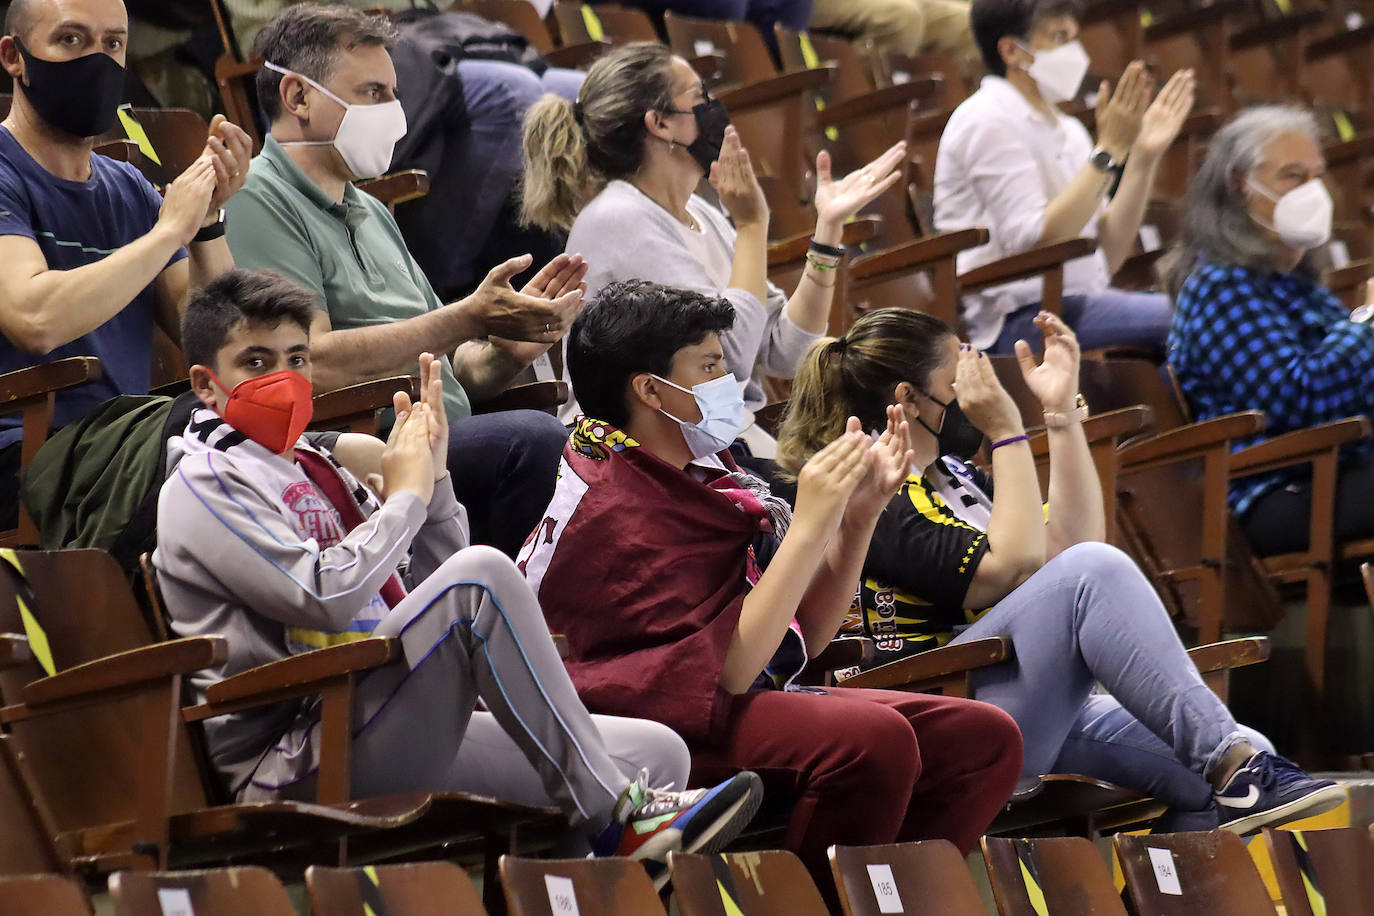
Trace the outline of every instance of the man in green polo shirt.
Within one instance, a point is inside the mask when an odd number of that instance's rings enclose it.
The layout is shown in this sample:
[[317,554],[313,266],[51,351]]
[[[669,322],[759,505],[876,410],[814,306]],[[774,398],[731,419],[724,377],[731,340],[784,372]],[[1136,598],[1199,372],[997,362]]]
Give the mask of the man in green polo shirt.
[[568,432],[552,417],[536,411],[513,411],[471,416],[471,405],[499,392],[564,334],[582,307],[584,266],[580,257],[563,255],[548,265],[520,293],[511,288],[510,279],[530,266],[528,255],[495,267],[472,295],[448,305],[440,301],[407,248],[394,219],[383,204],[355,187],[352,181],[380,174],[389,164],[393,146],[405,132],[405,118],[395,97],[396,74],[387,50],[396,34],[388,20],[346,6],[309,4],[290,6],[257,35],[254,52],[267,62],[256,81],[259,99],[272,131],[228,211],[228,242],[240,266],[274,269],[318,295],[318,307],[311,331],[314,384],[324,390],[410,371],[422,351],[439,352],[450,431],[449,465],[460,501],[467,507],[475,542],[491,544],[513,555],[537,522],[552,493],[557,461]]

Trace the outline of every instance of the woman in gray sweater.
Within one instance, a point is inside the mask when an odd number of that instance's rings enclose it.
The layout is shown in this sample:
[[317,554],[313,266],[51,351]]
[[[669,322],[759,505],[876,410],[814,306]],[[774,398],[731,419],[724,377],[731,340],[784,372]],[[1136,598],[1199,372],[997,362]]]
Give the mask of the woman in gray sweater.
[[[613,280],[643,279],[727,298],[737,310],[734,328],[721,336],[729,368],[744,387],[745,403],[753,410],[765,403],[756,371],[790,379],[811,341],[826,331],[845,220],[898,181],[906,144],[897,144],[869,165],[839,180],[831,179],[828,153],[817,156],[815,203],[818,215],[809,263],[790,298],[766,279],[769,210],[746,153],[720,102],[709,97],[699,76],[686,61],[659,44],[635,43],[613,49],[591,66],[576,103],[548,94],[528,112],[525,130],[524,218],[532,224],[569,233],[567,250],[581,252],[588,263],[588,299]],[[774,442],[753,427],[744,437],[758,457],[771,457]],[[707,175],[729,217],[694,192]],[[575,398],[563,409],[565,422],[578,413]]]

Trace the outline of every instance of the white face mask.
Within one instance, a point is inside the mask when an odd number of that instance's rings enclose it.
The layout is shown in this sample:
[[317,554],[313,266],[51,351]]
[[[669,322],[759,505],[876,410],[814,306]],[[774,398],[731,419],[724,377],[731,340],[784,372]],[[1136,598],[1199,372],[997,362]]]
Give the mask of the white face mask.
[[660,409],[660,413],[679,423],[686,443],[694,457],[699,459],[728,449],[730,445],[749,424],[749,417],[738,380],[729,373],[719,378],[695,385],[690,390],[656,375],[651,377],[683,392],[693,394],[703,418],[695,423],[682,420]]
[[288,141],[282,146],[334,146],[355,179],[371,178],[382,174],[389,166],[396,143],[407,133],[406,115],[398,100],[374,104],[350,104],[310,78],[283,68],[270,62],[265,62],[264,66],[281,74],[297,76],[345,108],[345,113],[332,141]]
[[1034,55],[1034,59],[1027,69],[1027,74],[1035,81],[1043,99],[1050,104],[1056,104],[1072,98],[1076,95],[1089,69],[1090,58],[1080,41],[1075,40],[1052,49],[1032,51],[1028,48],[1023,48]]
[[[1246,180],[1253,190],[1274,202],[1273,224],[1265,226],[1275,231],[1286,245],[1303,251],[1319,247],[1329,241],[1332,232],[1333,202],[1323,182],[1317,177],[1277,197],[1268,189],[1251,179]],[[1256,217],[1256,222],[1264,223]]]

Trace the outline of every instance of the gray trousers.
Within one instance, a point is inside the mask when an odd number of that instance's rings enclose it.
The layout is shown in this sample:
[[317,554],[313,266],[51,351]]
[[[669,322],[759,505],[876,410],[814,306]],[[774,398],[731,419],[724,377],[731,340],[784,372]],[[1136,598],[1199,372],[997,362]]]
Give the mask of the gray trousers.
[[[1272,748],[1259,733],[1238,726],[1221,700],[1205,685],[1180,642],[1167,613],[1148,581],[1127,554],[1103,543],[1083,543],[1061,552],[954,641],[996,636],[1012,639],[1015,661],[982,669],[974,675],[974,698],[996,705],[1014,717],[1024,737],[1026,776],[1065,771],[1094,776],[1151,793],[1174,808],[1191,811],[1208,807],[1212,791],[1204,776],[1236,741],[1248,740],[1262,750]],[[1099,683],[1107,695],[1093,693]]]
[[[352,788],[359,797],[409,791],[467,791],[530,804],[554,803],[568,813],[572,824],[596,829],[608,822],[615,802],[641,767],[649,770],[651,786],[684,785],[691,765],[687,746],[668,727],[644,720],[589,715],[577,696],[551,638],[534,594],[511,560],[495,548],[474,545],[452,556],[391,611],[373,633],[399,638],[406,662],[366,674],[357,689]],[[313,778],[290,787],[290,796],[313,796]],[[272,769],[269,758],[259,766],[255,784]],[[289,741],[268,754],[290,754]],[[473,712],[479,697],[489,712]]]

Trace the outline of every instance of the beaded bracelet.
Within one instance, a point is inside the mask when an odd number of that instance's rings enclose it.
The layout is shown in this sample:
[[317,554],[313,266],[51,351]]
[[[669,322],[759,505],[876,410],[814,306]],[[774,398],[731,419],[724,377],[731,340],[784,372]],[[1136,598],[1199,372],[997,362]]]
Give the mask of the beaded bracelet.
[[846,253],[844,248],[824,244],[819,242],[812,238],[809,243],[809,250],[818,254],[825,255],[836,258],[842,258]]
[[1029,436],[1025,433],[997,441],[992,443],[988,453],[990,453],[1000,447],[1024,441],[1029,441]]
[[833,271],[838,269],[838,263],[825,263],[816,255],[808,253],[805,258],[812,266],[821,271]]

